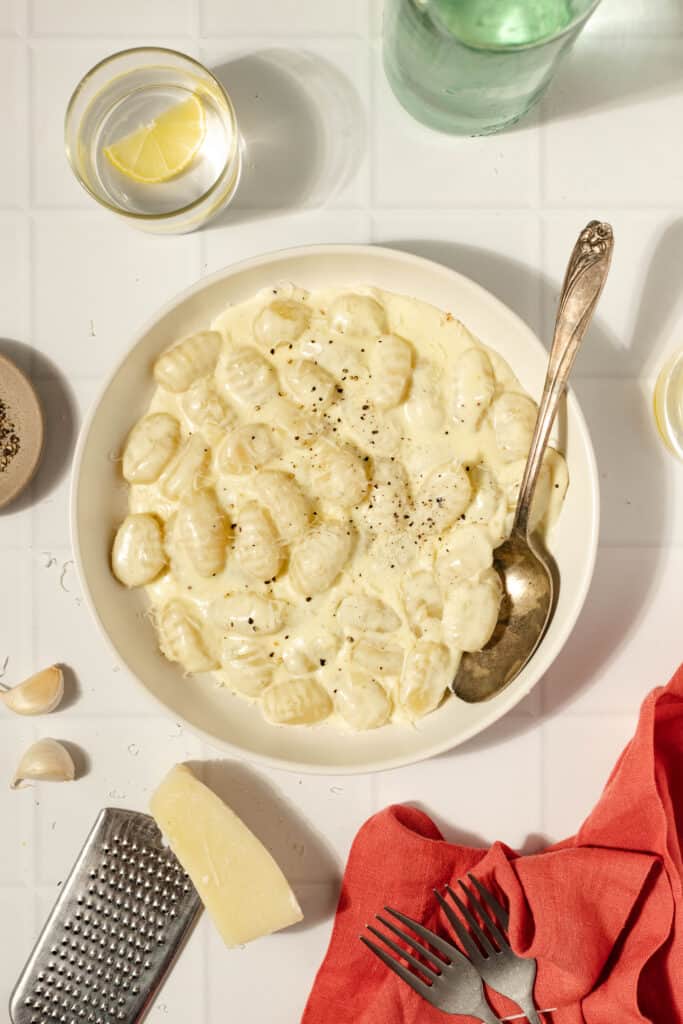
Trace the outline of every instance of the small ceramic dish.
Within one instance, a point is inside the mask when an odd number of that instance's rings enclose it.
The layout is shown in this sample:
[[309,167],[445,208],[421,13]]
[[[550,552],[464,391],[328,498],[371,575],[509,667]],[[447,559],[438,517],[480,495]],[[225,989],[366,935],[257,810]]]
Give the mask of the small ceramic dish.
[[10,503],[25,489],[34,475],[39,463],[43,448],[44,428],[42,411],[36,392],[25,374],[7,357],[0,355],[0,508]]

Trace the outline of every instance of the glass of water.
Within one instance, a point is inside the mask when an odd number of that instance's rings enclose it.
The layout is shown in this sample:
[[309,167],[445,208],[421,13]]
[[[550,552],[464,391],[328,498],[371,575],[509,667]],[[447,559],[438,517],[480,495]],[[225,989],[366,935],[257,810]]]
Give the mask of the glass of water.
[[221,84],[207,69],[187,55],[165,48],[135,48],[113,54],[92,68],[75,88],[65,116],[65,142],[67,157],[80,184],[103,206],[146,230],[162,233],[188,232],[202,225],[228,203],[237,188],[241,163],[240,137],[233,105]]
[[517,122],[542,95],[563,56],[567,53],[600,0],[385,0],[383,38],[384,71],[398,100],[414,117],[434,128],[454,134],[481,135],[499,131]]

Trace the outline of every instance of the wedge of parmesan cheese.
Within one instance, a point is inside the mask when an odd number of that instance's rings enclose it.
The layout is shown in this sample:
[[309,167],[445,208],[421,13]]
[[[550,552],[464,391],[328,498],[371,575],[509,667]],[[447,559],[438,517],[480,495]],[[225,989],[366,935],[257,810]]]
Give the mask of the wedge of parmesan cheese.
[[302,920],[303,916],[295,896],[282,872],[270,853],[234,812],[211,790],[196,778],[187,766],[180,764],[172,768],[153,795],[150,804],[151,813],[176,856],[196,887],[202,901],[227,946],[234,947],[282,929]]

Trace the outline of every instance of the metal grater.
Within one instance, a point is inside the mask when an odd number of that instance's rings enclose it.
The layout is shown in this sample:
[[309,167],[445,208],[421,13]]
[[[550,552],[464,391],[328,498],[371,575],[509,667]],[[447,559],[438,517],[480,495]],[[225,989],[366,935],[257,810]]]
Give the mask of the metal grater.
[[117,1024],[139,1022],[151,1004],[202,906],[197,892],[171,850],[163,845],[161,833],[152,817],[138,812],[107,808],[100,813],[71,872],[11,996],[10,1011],[13,1024]]

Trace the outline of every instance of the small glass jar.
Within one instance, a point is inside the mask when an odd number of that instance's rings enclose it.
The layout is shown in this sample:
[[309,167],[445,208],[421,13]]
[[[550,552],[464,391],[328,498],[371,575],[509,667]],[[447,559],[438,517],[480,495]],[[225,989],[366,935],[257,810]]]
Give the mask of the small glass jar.
[[[97,202],[141,229],[158,233],[181,233],[195,230],[229,203],[236,189],[241,169],[241,144],[234,107],[221,84],[206,68],[189,56],[169,49],[139,47],[115,53],[92,68],[81,80],[70,99],[65,118],[65,144],[67,157],[78,181]],[[195,156],[179,174],[162,181],[143,181],[118,169],[106,155],[106,149],[192,96],[201,104],[204,130]]]
[[656,383],[654,393],[654,415],[659,432],[669,449],[683,460],[683,350],[677,352],[664,364]]

